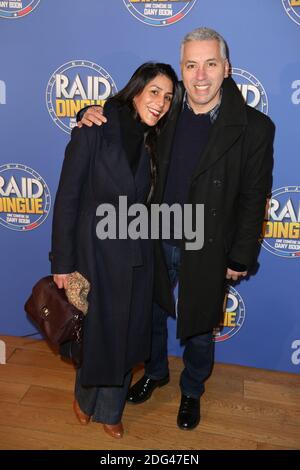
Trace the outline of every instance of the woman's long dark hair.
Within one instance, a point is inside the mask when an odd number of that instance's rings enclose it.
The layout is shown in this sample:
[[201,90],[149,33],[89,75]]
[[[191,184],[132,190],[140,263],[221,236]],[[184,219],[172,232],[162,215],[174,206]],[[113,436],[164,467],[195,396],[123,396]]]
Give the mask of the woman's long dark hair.
[[132,110],[133,116],[137,119],[139,119],[138,115],[133,103],[133,99],[141,93],[147,84],[157,76],[162,75],[167,77],[172,81],[173,87],[173,97],[171,106],[169,110],[158,122],[155,126],[149,128],[145,136],[145,145],[150,155],[151,173],[151,189],[147,199],[147,204],[151,201],[157,179],[157,171],[158,171],[156,146],[157,138],[163,127],[168,117],[168,113],[172,111],[173,107],[178,103],[180,94],[178,78],[175,71],[169,64],[152,62],[146,62],[137,69],[123,89],[115,95],[109,99],[109,102],[117,102],[122,105],[126,105]]

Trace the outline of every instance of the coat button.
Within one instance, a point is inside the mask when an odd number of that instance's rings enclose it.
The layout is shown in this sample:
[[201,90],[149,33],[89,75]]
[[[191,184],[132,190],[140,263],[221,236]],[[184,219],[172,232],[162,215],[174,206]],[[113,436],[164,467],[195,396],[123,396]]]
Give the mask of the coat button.
[[213,183],[216,187],[220,187],[222,184],[223,183],[219,180],[217,179],[213,181]]
[[208,241],[209,243],[213,243],[213,238],[209,238]]

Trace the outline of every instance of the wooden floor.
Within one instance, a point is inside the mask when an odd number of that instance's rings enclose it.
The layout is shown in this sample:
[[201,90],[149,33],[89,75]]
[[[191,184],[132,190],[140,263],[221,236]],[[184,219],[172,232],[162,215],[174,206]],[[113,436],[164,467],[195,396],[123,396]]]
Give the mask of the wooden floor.
[[[127,405],[123,419],[125,430],[124,438],[120,440],[112,439],[104,433],[100,424],[91,423],[87,426],[79,425],[72,410],[74,370],[51,351],[45,342],[17,337],[0,337],[7,345],[7,363],[0,366],[0,449],[119,449],[126,450],[141,449],[145,450],[172,449],[188,450],[217,449],[300,449],[300,376],[243,367],[216,364],[214,371],[206,386],[206,392],[201,400],[202,421],[194,431],[180,431],[175,424],[180,396],[178,385],[179,375],[182,368],[181,359],[170,357],[171,381],[167,386],[156,390],[149,401],[139,405]],[[135,380],[143,373],[141,369],[135,376]]]

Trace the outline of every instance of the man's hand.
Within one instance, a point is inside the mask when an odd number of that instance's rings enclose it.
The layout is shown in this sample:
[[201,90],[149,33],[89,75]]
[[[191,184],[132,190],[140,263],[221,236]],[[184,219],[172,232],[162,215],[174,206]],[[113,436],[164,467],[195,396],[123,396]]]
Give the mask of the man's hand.
[[54,274],[53,277],[53,279],[59,289],[63,288],[65,289],[67,288],[68,278],[69,274]]
[[226,279],[231,280],[229,279],[236,281],[240,279],[241,278],[246,276],[248,272],[246,271],[240,272],[232,270],[229,268],[227,268]]
[[82,128],[83,124],[89,127],[92,127],[94,123],[95,124],[99,126],[103,125],[102,124],[107,122],[106,118],[103,114],[103,108],[100,106],[90,106],[84,113],[81,120],[77,124],[78,128]]

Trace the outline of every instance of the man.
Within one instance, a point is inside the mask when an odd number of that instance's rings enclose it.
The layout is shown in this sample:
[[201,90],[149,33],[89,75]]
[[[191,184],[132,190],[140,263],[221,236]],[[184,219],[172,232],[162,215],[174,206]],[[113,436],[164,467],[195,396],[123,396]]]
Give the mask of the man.
[[[181,401],[176,422],[181,429],[194,429],[200,422],[200,398],[204,391],[204,383],[210,374],[213,366],[214,347],[212,331],[222,320],[226,279],[238,280],[246,276],[255,263],[258,253],[258,240],[264,215],[267,196],[271,189],[272,176],[274,125],[269,118],[246,104],[230,75],[226,42],[216,31],[206,28],[199,28],[186,35],[181,46],[181,69],[183,82],[182,101],[170,118],[160,137],[158,147],[159,174],[154,203],[205,204],[204,229],[204,245],[201,250],[189,251],[184,249],[184,243],[174,238],[157,244],[156,249],[155,303],[153,313],[153,325],[151,358],[145,365],[145,375],[130,389],[127,399],[129,403],[139,404],[149,399],[154,389],[165,385],[169,380],[167,349],[167,315],[175,311],[172,288],[179,280],[177,335],[185,344],[183,356],[184,368],[180,379]],[[105,120],[90,108],[82,122],[92,125],[90,121],[98,123]]]

